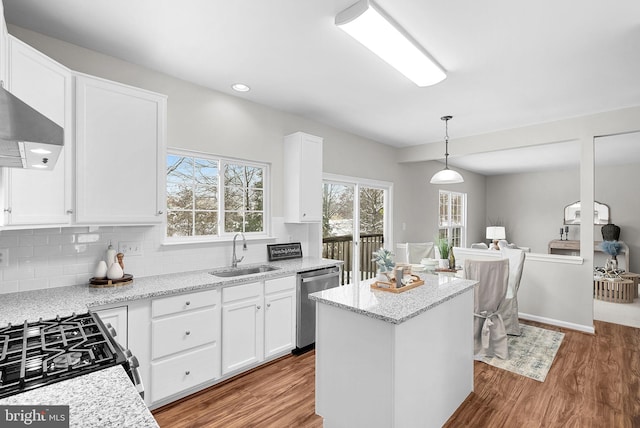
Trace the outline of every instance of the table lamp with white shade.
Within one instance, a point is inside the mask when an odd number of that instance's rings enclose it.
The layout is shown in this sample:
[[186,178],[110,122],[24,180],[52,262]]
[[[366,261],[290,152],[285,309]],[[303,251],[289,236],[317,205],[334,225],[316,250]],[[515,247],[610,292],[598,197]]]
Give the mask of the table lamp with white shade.
[[498,249],[498,241],[506,238],[505,227],[501,226],[491,226],[486,228],[486,239],[493,240],[494,249]]

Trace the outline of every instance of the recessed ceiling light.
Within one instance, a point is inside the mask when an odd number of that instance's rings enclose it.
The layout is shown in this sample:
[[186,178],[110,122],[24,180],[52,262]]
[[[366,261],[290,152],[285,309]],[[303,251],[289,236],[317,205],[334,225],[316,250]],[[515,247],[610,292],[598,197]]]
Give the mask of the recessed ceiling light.
[[48,166],[44,164],[33,164],[32,167],[35,168],[44,169],[48,168]]
[[232,89],[239,92],[246,92],[250,90],[250,87],[244,84],[240,83],[236,83],[232,85]]

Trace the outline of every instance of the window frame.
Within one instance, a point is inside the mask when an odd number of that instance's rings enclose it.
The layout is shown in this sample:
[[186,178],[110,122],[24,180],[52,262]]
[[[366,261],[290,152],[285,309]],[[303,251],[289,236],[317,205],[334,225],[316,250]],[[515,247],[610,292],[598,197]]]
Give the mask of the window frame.
[[[467,221],[467,211],[468,207],[467,198],[467,193],[440,189],[438,193],[438,213],[437,217],[438,237],[443,235],[443,231],[449,242],[451,242],[450,238],[454,229],[460,228],[460,242],[453,246],[466,247],[467,235],[467,230],[468,226]],[[452,195],[461,196],[462,200],[462,225],[452,225]],[[448,217],[447,226],[440,226],[441,208],[441,202],[443,193],[448,195],[448,208],[447,206]]]
[[[167,148],[163,163],[165,167],[163,194],[165,209],[165,214],[163,220],[163,244],[184,244],[210,242],[219,242],[230,241],[238,233],[243,233],[247,239],[261,239],[270,238],[271,221],[270,202],[271,198],[270,171],[271,167],[270,163],[218,155],[211,153],[174,148]],[[212,161],[216,161],[218,165],[217,204],[218,217],[217,222],[217,235],[168,236],[168,206],[167,179],[166,168],[168,156],[181,156]],[[231,164],[259,168],[263,169],[262,186],[263,198],[262,202],[263,224],[263,230],[259,232],[224,232],[225,211],[224,198],[225,193],[224,174],[226,164]]]

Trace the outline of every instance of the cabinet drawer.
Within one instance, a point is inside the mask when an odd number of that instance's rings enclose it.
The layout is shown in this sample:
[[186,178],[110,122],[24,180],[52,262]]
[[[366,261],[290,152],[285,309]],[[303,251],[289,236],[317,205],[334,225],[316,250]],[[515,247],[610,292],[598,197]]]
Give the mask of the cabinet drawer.
[[194,351],[188,352],[161,362],[155,362],[151,363],[151,386],[152,400],[157,401],[195,386],[202,383],[216,379],[220,377],[220,363],[219,346],[216,344]]
[[252,298],[262,296],[262,282],[253,282],[255,283],[250,283],[236,286],[223,288],[222,293],[222,299],[223,303],[239,300]]
[[296,286],[296,276],[289,276],[281,278],[272,279],[265,281],[265,293],[267,294],[285,291],[295,290]]
[[210,290],[155,299],[152,302],[152,317],[157,317],[170,314],[179,313],[184,311],[191,310],[214,305],[220,303],[219,290],[215,289],[216,290]]
[[152,359],[158,358],[212,342],[218,342],[219,338],[217,332],[218,330],[214,326],[219,323],[219,308],[209,308],[204,310],[187,313],[152,321]]

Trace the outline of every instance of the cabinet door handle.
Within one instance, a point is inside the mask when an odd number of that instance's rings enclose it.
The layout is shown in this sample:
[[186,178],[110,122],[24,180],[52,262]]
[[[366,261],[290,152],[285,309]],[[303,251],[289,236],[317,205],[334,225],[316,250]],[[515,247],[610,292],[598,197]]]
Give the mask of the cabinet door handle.
[[66,209],[66,214],[73,214],[73,209],[68,209],[67,211]]
[[191,305],[190,304],[190,301],[186,301],[185,304],[187,306]]
[[267,308],[270,308],[271,304],[269,303],[267,303]]
[[163,214],[163,210],[158,210],[158,215],[162,215]]
[[261,308],[261,306],[259,305],[255,308],[258,310],[262,309]]
[[12,212],[12,208],[10,206],[9,208],[5,208],[4,211],[5,212],[10,214]]
[[186,331],[185,334],[186,335],[188,336],[192,333],[190,331]]
[[186,376],[190,375],[190,371],[188,369],[186,372],[185,370],[185,375],[188,375]]

